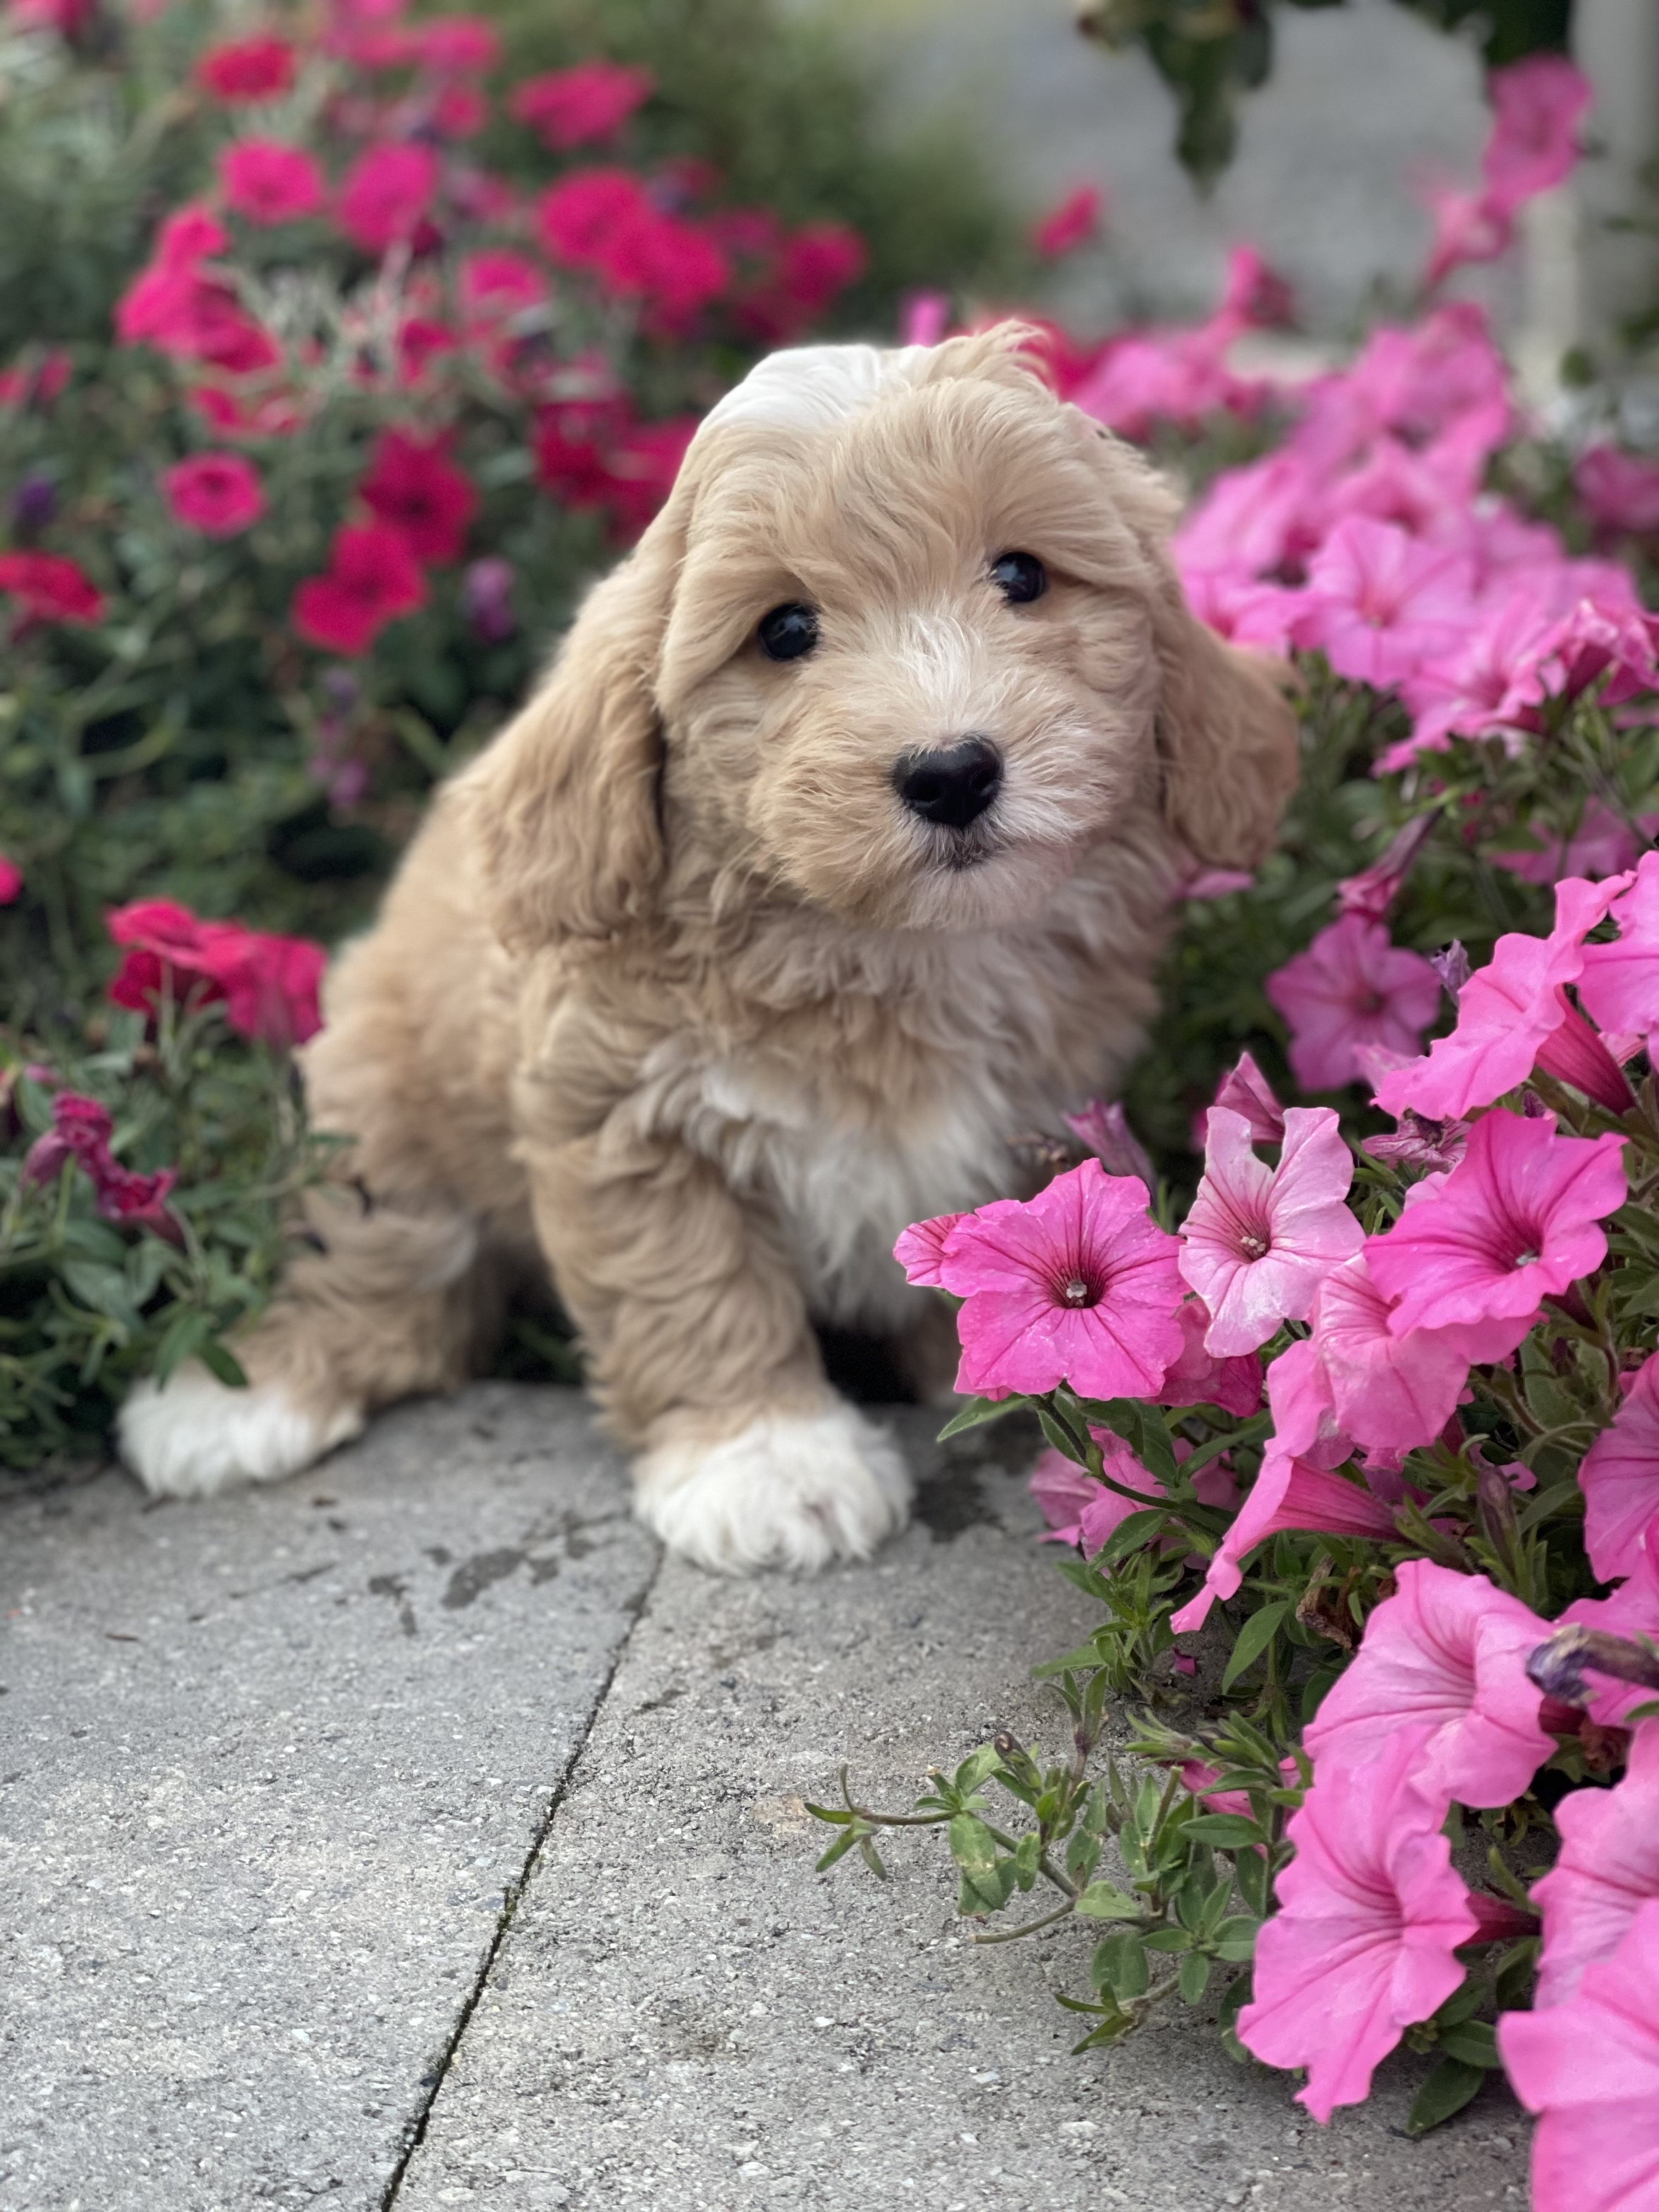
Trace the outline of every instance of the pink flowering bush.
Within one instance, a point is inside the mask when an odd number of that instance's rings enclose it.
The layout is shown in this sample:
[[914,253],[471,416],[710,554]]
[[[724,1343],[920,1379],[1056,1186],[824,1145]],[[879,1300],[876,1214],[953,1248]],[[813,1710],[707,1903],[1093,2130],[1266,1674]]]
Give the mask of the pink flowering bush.
[[[1429,2057],[1411,2126],[1444,2121],[1501,2071],[1533,2113],[1538,2212],[1634,2212],[1656,2202],[1659,1757],[1659,631],[1632,568],[1605,556],[1613,515],[1642,517],[1642,478],[1598,459],[1552,520],[1515,495],[1525,423],[1480,313],[1437,293],[1459,257],[1443,228],[1418,319],[1374,332],[1351,364],[1289,392],[1240,387],[1214,331],[1055,362],[1078,402],[1136,434],[1222,413],[1266,431],[1262,451],[1212,477],[1176,541],[1189,592],[1224,633],[1296,662],[1304,708],[1305,778],[1280,853],[1251,884],[1191,883],[1158,1041],[1124,1102],[1081,1103],[1065,1125],[1089,1159],[1034,1199],[913,1226],[896,1253],[909,1278],[957,1301],[968,1404],[945,1433],[1025,1412],[1048,1443],[1031,1485],[1067,1575],[1103,1613],[1090,1640],[1040,1669],[1066,1705],[1073,1747],[1048,1765],[1005,1734],[933,1783],[911,1818],[945,1825],[969,1917],[1010,1909],[1036,1875],[1050,1894],[1031,1929],[1074,1917],[1095,1926],[1081,2048],[1123,2036],[1160,2000],[1214,1996],[1231,2050],[1302,2076],[1297,2099],[1325,2123],[1402,2046]],[[1571,164],[1583,86],[1550,58],[1500,75],[1479,204],[1483,240]],[[1111,1695],[1142,1698],[1134,1776],[1090,1765]],[[868,1853],[886,1815],[848,1799],[819,1813]],[[1019,1834],[996,1826],[994,1789],[1029,1809]],[[1116,1299],[1118,1253],[1137,1267],[1135,1304]],[[1235,319],[1257,312],[1248,270],[1232,286]]]

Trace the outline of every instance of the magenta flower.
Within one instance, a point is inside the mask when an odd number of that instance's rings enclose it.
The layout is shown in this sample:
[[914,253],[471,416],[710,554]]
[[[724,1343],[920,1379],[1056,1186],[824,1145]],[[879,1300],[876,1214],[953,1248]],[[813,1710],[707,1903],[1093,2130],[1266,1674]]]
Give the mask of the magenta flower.
[[1642,1905],[1613,1958],[1589,1967],[1574,1999],[1546,2009],[1501,2014],[1497,2027],[1499,2052],[1516,2096],[1539,2119],[1531,2149],[1533,2212],[1647,2212],[1659,2199],[1659,1902]]
[[1555,1864],[1531,1892],[1543,1918],[1543,1943],[1534,2005],[1540,2008],[1563,2004],[1577,1995],[1585,1968],[1615,1954],[1643,1905],[1659,1899],[1659,1728],[1649,1722],[1635,1729],[1624,1778],[1613,1789],[1578,1789],[1560,1800],[1553,1815],[1562,1842]]
[[1285,1139],[1285,1112],[1252,1055],[1247,1051],[1243,1053],[1235,1068],[1224,1077],[1215,1096],[1213,1104],[1243,1116],[1249,1123],[1251,1143],[1277,1145]]
[[1238,2014],[1238,2037],[1252,2054],[1272,2066],[1307,2068],[1308,2080],[1297,2100],[1323,2124],[1336,2106],[1364,2100],[1376,2065],[1397,2045],[1406,2027],[1431,2015],[1465,1978],[1455,1952],[1477,1935],[1478,1924],[1464,1882],[1450,1866],[1449,1844],[1439,1828],[1443,1814],[1413,1788],[1427,1732],[1407,1728],[1389,1734],[1376,1759],[1319,1778],[1287,1829],[1296,1856],[1276,1881],[1279,1911],[1262,1927],[1256,1943],[1253,2000]]
[[965,1392],[1043,1392],[1065,1380],[1086,1397],[1147,1396],[1157,1390],[1181,1352],[1179,1243],[1147,1218],[1146,1187],[1135,1177],[1109,1178],[1094,1159],[1057,1177],[1031,1201],[996,1200],[959,1221],[945,1239],[938,1274],[942,1286],[965,1299],[957,1318],[963,1352],[956,1388]]
[[1397,1117],[1407,1107],[1437,1121],[1459,1115],[1495,1100],[1525,1080],[1536,1063],[1549,1066],[1544,1053],[1572,1013],[1562,989],[1578,979],[1587,960],[1584,935],[1603,918],[1626,880],[1615,877],[1598,884],[1571,878],[1556,885],[1556,925],[1546,939],[1514,933],[1498,938],[1489,964],[1474,973],[1460,991],[1456,1025],[1449,1036],[1436,1040],[1428,1054],[1388,1076],[1376,1089],[1378,1107]]
[[1579,995],[1587,1012],[1604,1030],[1640,1032],[1650,1036],[1659,1028],[1659,852],[1648,852],[1638,862],[1634,880],[1613,902],[1610,910],[1620,927],[1617,942],[1583,946],[1578,982]]
[[1574,467],[1573,483],[1593,521],[1600,530],[1646,534],[1659,529],[1659,462],[1602,444],[1586,450]]
[[1372,1279],[1394,1304],[1389,1326],[1398,1336],[1415,1328],[1502,1322],[1515,1326],[1536,1317],[1544,1297],[1557,1294],[1602,1263],[1607,1241],[1599,1223],[1625,1203],[1627,1194],[1620,1138],[1611,1134],[1592,1140],[1558,1136],[1552,1115],[1530,1119],[1498,1109],[1474,1122],[1463,1163],[1437,1184],[1418,1184],[1399,1222],[1365,1247]]
[[1417,953],[1393,945],[1384,926],[1354,914],[1345,915],[1320,933],[1305,950],[1266,978],[1266,995],[1291,1026],[1289,1056],[1297,1081],[1306,1091],[1335,1090],[1354,1080],[1360,1071],[1358,1050],[1368,1045],[1414,1055],[1420,1048],[1422,1032],[1439,1012],[1440,984],[1430,963]]
[[[1659,815],[1645,814],[1638,817],[1638,830],[1635,830],[1593,796],[1585,801],[1577,829],[1562,836],[1546,832],[1541,849],[1492,852],[1492,863],[1526,881],[1548,889],[1566,877],[1599,879],[1634,870],[1643,849],[1643,842],[1659,831]],[[1586,947],[1587,953],[1601,948]]]
[[1638,1372],[1611,1425],[1596,1438],[1579,1466],[1578,1480],[1585,1499],[1585,1546],[1597,1580],[1607,1582],[1632,1575],[1642,1560],[1644,1533],[1659,1511],[1659,1358],[1650,1357]]
[[1143,1183],[1149,1194],[1156,1191],[1157,1174],[1151,1159],[1127,1122],[1122,1103],[1091,1100],[1079,1115],[1063,1116],[1070,1131],[1093,1152],[1112,1176],[1134,1176]]
[[1350,515],[1337,524],[1309,565],[1307,605],[1296,629],[1298,644],[1323,650],[1337,673],[1385,690],[1414,672],[1422,664],[1455,649],[1471,623],[1473,578],[1467,559],[1451,550],[1416,539],[1394,525],[1361,515]]
[[1539,1723],[1540,1697],[1526,1674],[1526,1659],[1550,1630],[1530,1609],[1480,1576],[1460,1573],[1415,1558],[1398,1567],[1396,1594],[1380,1603],[1368,1618],[1360,1651],[1327,1695],[1303,1738],[1322,1781],[1332,1767],[1364,1762],[1396,1727],[1425,1731],[1412,1778],[1442,1819],[1451,1800],[1479,1808],[1506,1805],[1523,1792],[1555,1745]]
[[167,1201],[178,1177],[173,1167],[144,1175],[122,1166],[112,1157],[112,1116],[99,1101],[64,1091],[53,1098],[52,1128],[34,1140],[22,1163],[21,1181],[35,1186],[52,1182],[72,1163],[82,1168],[93,1185],[97,1212],[103,1219],[119,1224],[149,1229],[172,1243],[183,1243],[183,1233]]
[[324,203],[325,187],[322,172],[313,157],[301,149],[283,143],[249,138],[222,150],[218,162],[219,178],[227,204],[248,220],[264,227],[282,223],[315,213]]
[[1314,1304],[1312,1343],[1322,1364],[1335,1419],[1344,1431],[1365,1448],[1396,1455],[1432,1442],[1450,1416],[1466,1382],[1470,1362],[1468,1346],[1457,1330],[1417,1329],[1398,1335],[1389,1328],[1390,1302],[1376,1285],[1364,1251],[1324,1278]]
[[1037,253],[1044,258],[1056,258],[1076,249],[1096,234],[1103,222],[1104,195],[1097,186],[1080,184],[1040,220],[1032,232],[1032,243]]
[[1285,1317],[1306,1318],[1319,1282],[1330,1268],[1360,1248],[1364,1231],[1344,1202],[1352,1179],[1352,1162],[1332,1109],[1292,1109],[1286,1112],[1281,1161],[1271,1170],[1252,1152],[1250,1124],[1244,1116],[1218,1105],[1209,1111],[1205,1172],[1185,1224],[1180,1253],[1181,1275],[1205,1302],[1212,1316],[1205,1348],[1216,1358],[1249,1353],[1267,1340]]
[[916,1286],[943,1287],[939,1270],[945,1241],[956,1226],[969,1217],[957,1212],[914,1224],[902,1231],[894,1246],[894,1255],[904,1270],[908,1281]]
[[[1242,1582],[1241,1560],[1257,1545],[1282,1530],[1306,1530],[1386,1540],[1395,1534],[1393,1510],[1362,1486],[1269,1447],[1250,1492],[1207,1569],[1204,1584],[1197,1595],[1170,1618],[1171,1627],[1179,1634],[1201,1626],[1214,1602],[1234,1596]],[[1275,1371],[1291,1355],[1286,1354],[1274,1363]]]
[[1484,191],[1467,191],[1440,185],[1429,185],[1422,195],[1434,218],[1434,235],[1425,276],[1425,288],[1432,292],[1456,268],[1497,259],[1506,252],[1514,240],[1513,215]]
[[1396,1131],[1361,1139],[1361,1149],[1371,1157],[1395,1166],[1413,1165],[1437,1170],[1450,1169],[1464,1158],[1470,1124],[1460,1119],[1430,1120],[1407,1108],[1398,1117]]
[[1200,1299],[1190,1297],[1182,1303],[1178,1317],[1182,1334],[1182,1352],[1168,1370],[1155,1402],[1168,1406],[1213,1405],[1240,1418],[1249,1418],[1260,1406],[1262,1392],[1262,1364],[1255,1353],[1218,1359],[1205,1348],[1204,1340],[1210,1326],[1210,1312]]

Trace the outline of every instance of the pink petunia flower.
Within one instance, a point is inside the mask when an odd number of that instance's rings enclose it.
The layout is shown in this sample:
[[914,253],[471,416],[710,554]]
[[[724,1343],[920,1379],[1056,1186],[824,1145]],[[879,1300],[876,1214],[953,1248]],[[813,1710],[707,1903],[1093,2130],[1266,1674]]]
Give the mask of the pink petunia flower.
[[1593,520],[1601,530],[1647,534],[1659,529],[1659,462],[1603,444],[1588,449],[1579,459],[1573,471],[1573,484]]
[[1261,1928],[1255,1949],[1253,2000],[1238,2015],[1238,2038],[1254,2056],[1272,2065],[1309,2069],[1298,2100],[1323,2124],[1336,2106],[1364,2100],[1376,2065],[1395,2047],[1407,2027],[1430,2016],[1462,1983],[1465,1972],[1455,1952],[1477,1935],[1479,1923],[1439,1826],[1443,1814],[1413,1789],[1427,1731],[1394,1730],[1376,1759],[1318,1778],[1286,1830],[1296,1855],[1275,1883],[1279,1909]]
[[20,1170],[25,1184],[40,1185],[54,1181],[71,1162],[81,1167],[94,1186],[95,1207],[101,1218],[123,1225],[149,1228],[174,1244],[184,1242],[179,1226],[167,1203],[177,1179],[177,1170],[168,1167],[147,1175],[124,1167],[113,1158],[111,1149],[114,1122],[108,1109],[94,1099],[63,1091],[53,1100],[52,1128],[33,1141]]
[[295,221],[319,211],[325,199],[325,181],[319,167],[309,154],[292,145],[268,140],[244,140],[222,150],[218,161],[219,178],[227,204],[249,221],[264,227]]
[[354,655],[365,652],[387,623],[419,607],[426,600],[426,580],[401,532],[379,525],[343,527],[334,535],[327,572],[302,581],[295,591],[289,618],[298,635],[321,649]]
[[1098,186],[1081,184],[1042,217],[1034,228],[1031,241],[1037,253],[1044,258],[1058,258],[1087,241],[1101,228],[1105,197]]
[[370,146],[352,163],[341,185],[335,211],[341,230],[365,252],[377,255],[412,237],[430,209],[437,190],[440,171],[439,155],[429,147],[409,143],[389,143]]
[[1546,1296],[1558,1294],[1601,1264],[1607,1247],[1600,1223],[1625,1203],[1627,1194],[1620,1138],[1612,1133],[1593,1140],[1558,1136],[1553,1115],[1523,1117],[1502,1109],[1486,1114],[1473,1126],[1464,1161],[1436,1185],[1416,1185],[1403,1215],[1386,1234],[1370,1239],[1365,1249],[1373,1281],[1394,1302],[1389,1326],[1400,1336],[1414,1328],[1498,1322],[1524,1333]]
[[912,1285],[943,1288],[940,1270],[945,1241],[957,1225],[969,1217],[964,1212],[953,1212],[919,1222],[905,1228],[895,1243],[894,1255],[904,1270],[908,1280]]
[[1548,1625],[1484,1577],[1455,1572],[1425,1559],[1405,1560],[1396,1571],[1397,1592],[1374,1608],[1367,1621],[1359,1652],[1328,1693],[1303,1736],[1321,1781],[1334,1767],[1367,1761],[1395,1728],[1422,1729],[1425,1734],[1411,1778],[1442,1819],[1450,1801],[1480,1808],[1506,1805],[1527,1790],[1536,1770],[1554,1751],[1553,1741],[1539,1724],[1539,1695],[1525,1672],[1528,1654],[1549,1633]]
[[1255,1353],[1218,1359],[1205,1348],[1204,1340],[1210,1325],[1210,1315],[1201,1298],[1188,1297],[1182,1304],[1178,1316],[1183,1336],[1181,1354],[1168,1370],[1154,1402],[1167,1406],[1213,1405],[1242,1419],[1254,1414],[1260,1406],[1262,1392],[1262,1365]]
[[1252,1152],[1250,1122],[1219,1105],[1208,1113],[1205,1172],[1184,1226],[1179,1256],[1182,1277],[1204,1301],[1212,1316],[1205,1348],[1216,1358],[1252,1352],[1273,1334],[1285,1317],[1305,1319],[1322,1276],[1360,1248],[1364,1233],[1344,1201],[1352,1177],[1352,1162],[1334,1109],[1292,1108],[1286,1112],[1281,1161],[1271,1170]]
[[418,562],[441,564],[459,559],[478,503],[478,494],[470,477],[448,460],[442,439],[425,439],[410,431],[395,427],[384,430],[377,440],[360,488],[362,497],[380,523],[398,532]]
[[1492,852],[1492,863],[1523,880],[1547,889],[1568,876],[1595,880],[1634,870],[1644,848],[1643,839],[1650,840],[1659,830],[1659,815],[1645,814],[1638,817],[1637,830],[1594,797],[1586,799],[1577,828],[1569,833],[1547,837],[1540,850]]
[[526,80],[516,88],[508,102],[509,112],[534,129],[550,148],[562,152],[585,143],[611,138],[656,88],[650,70],[599,58]]
[[1590,1788],[1574,1790],[1560,1800],[1553,1814],[1562,1843],[1554,1865],[1530,1893],[1543,1918],[1543,1943],[1534,2003],[1540,2009],[1567,2002],[1577,1994],[1586,1967],[1613,1955],[1644,1904],[1659,1899],[1659,1728],[1649,1721],[1634,1730],[1624,1778],[1612,1789]]
[[227,103],[254,102],[279,97],[291,88],[295,76],[295,54],[293,46],[276,37],[263,35],[211,47],[198,58],[194,71],[197,81],[215,97]]
[[1468,1339],[1458,1330],[1413,1330],[1399,1335],[1389,1328],[1390,1302],[1376,1286],[1363,1250],[1325,1277],[1313,1308],[1311,1342],[1323,1369],[1334,1419],[1343,1431],[1367,1449],[1398,1455],[1431,1443],[1452,1414],[1466,1382],[1471,1358]]
[[1494,733],[1515,738],[1535,726],[1539,704],[1559,683],[1553,670],[1561,641],[1561,623],[1524,589],[1504,591],[1496,605],[1478,614],[1450,651],[1424,660],[1401,684],[1402,696],[1414,715],[1412,734],[1379,755],[1376,771],[1386,775],[1403,769],[1423,752],[1444,750],[1453,732],[1473,738]]
[[956,1388],[965,1392],[1043,1392],[1066,1380],[1080,1395],[1101,1399],[1156,1392],[1182,1349],[1178,1242],[1149,1220],[1145,1186],[1134,1177],[1109,1178],[1094,1159],[1057,1177],[1031,1201],[996,1200],[961,1220],[945,1238],[939,1271],[942,1285],[965,1300],[957,1318],[963,1352]]
[[1360,1149],[1374,1158],[1395,1166],[1413,1165],[1431,1170],[1447,1170],[1460,1163],[1466,1151],[1469,1123],[1460,1119],[1431,1120],[1407,1108],[1398,1115],[1395,1132],[1362,1139]]
[[261,517],[265,505],[263,484],[257,469],[242,456],[221,453],[192,455],[162,473],[162,488],[170,508],[180,522],[210,537],[227,538],[240,534]]
[[68,557],[29,550],[0,552],[0,594],[12,594],[20,601],[25,622],[92,623],[100,619],[105,605],[104,598],[78,564]]
[[21,869],[7,855],[0,854],[0,906],[14,904],[21,896],[25,879]]
[[1532,2146],[1531,2202],[1534,2212],[1647,2212],[1659,2199],[1659,1901],[1641,1905],[1614,1956],[1589,1967],[1572,2000],[1540,2011],[1503,2014],[1496,2025],[1499,2051],[1516,2095],[1539,2118]]
[[1455,552],[1425,544],[1392,525],[1355,514],[1337,524],[1310,564],[1305,611],[1297,626],[1298,643],[1323,650],[1336,672],[1385,690],[1413,673],[1422,664],[1455,648],[1468,627],[1473,611],[1473,578],[1468,561]]
[[1419,954],[1393,945],[1383,925],[1350,913],[1321,932],[1305,950],[1266,978],[1266,995],[1291,1028],[1289,1057],[1298,1085],[1311,1091],[1340,1088],[1359,1074],[1358,1049],[1370,1044],[1397,1052],[1416,1053],[1424,1030],[1440,1010],[1440,984],[1430,963]]
[[[1628,1638],[1639,1638],[1659,1646],[1659,1515],[1646,1528],[1632,1572],[1603,1599],[1580,1598],[1565,1610],[1560,1621]],[[1592,1722],[1605,1727],[1624,1727],[1633,1707],[1649,1700],[1651,1693],[1643,1686],[1598,1674],[1592,1662],[1586,1667],[1586,1686],[1593,1692],[1584,1709]]]
[[1407,822],[1395,835],[1382,854],[1367,868],[1338,883],[1336,897],[1340,915],[1357,915],[1369,922],[1382,923],[1407,878],[1418,855],[1436,826],[1437,815],[1429,812]]
[[1659,1027],[1659,852],[1649,852],[1638,861],[1633,883],[1620,886],[1610,910],[1620,930],[1615,943],[1584,946],[1577,982],[1580,999],[1589,1014],[1605,1030],[1644,1032],[1650,1036]]
[[[1203,1586],[1194,1598],[1170,1616],[1170,1626],[1179,1634],[1201,1627],[1214,1601],[1233,1597],[1242,1583],[1241,1560],[1259,1544],[1282,1530],[1308,1530],[1385,1540],[1395,1535],[1394,1512],[1388,1504],[1360,1485],[1270,1446],[1250,1491],[1208,1567]],[[1288,1352],[1273,1364],[1274,1373],[1292,1356]]]
[[1564,56],[1539,52],[1492,73],[1488,88],[1495,112],[1494,127],[1483,155],[1483,170],[1488,191],[1496,203],[1510,210],[1564,181],[1578,159],[1575,129],[1593,99],[1589,81]]
[[1245,1050],[1234,1068],[1223,1077],[1212,1104],[1243,1116],[1249,1124],[1252,1143],[1273,1145],[1283,1141],[1285,1127],[1285,1111],[1252,1054]]
[[1547,939],[1510,933],[1498,939],[1490,963],[1473,975],[1459,994],[1457,1024],[1449,1036],[1434,1041],[1428,1054],[1388,1075],[1376,1089],[1376,1104],[1397,1116],[1407,1108],[1434,1120],[1463,1115],[1524,1082],[1536,1064],[1553,1073],[1547,1053],[1572,1013],[1563,988],[1578,980],[1587,963],[1584,935],[1601,920],[1626,881],[1615,877],[1598,884],[1571,878],[1556,885],[1556,923]]
[[[1086,1558],[1096,1557],[1121,1523],[1140,1507],[1097,1481],[1055,1448],[1042,1453],[1030,1480],[1030,1486],[1050,1525],[1050,1540],[1081,1547]],[[1112,1480],[1139,1493],[1149,1507],[1164,1501],[1167,1494],[1160,1483],[1115,1432],[1091,1430],[1091,1434],[1102,1450],[1103,1468]]]
[[1425,277],[1425,289],[1434,291],[1449,273],[1461,267],[1491,261],[1504,256],[1514,240],[1513,213],[1486,190],[1463,190],[1436,183],[1424,188],[1423,198],[1434,219],[1434,234]]
[[1634,1574],[1642,1560],[1644,1533],[1659,1512],[1659,1357],[1649,1357],[1638,1371],[1611,1425],[1596,1438],[1579,1466],[1577,1479],[1585,1500],[1585,1547],[1597,1580],[1607,1583]]
[[327,961],[326,949],[313,941],[251,931],[235,922],[203,921],[187,909],[165,900],[148,900],[109,911],[105,918],[110,937],[125,951],[121,967],[107,988],[112,1004],[152,1015],[164,991],[179,1002],[191,995],[201,1003],[223,1003],[227,1021],[242,1035],[284,1048],[307,1042],[321,1026],[318,993]]
[[1156,1191],[1158,1176],[1151,1159],[1127,1122],[1126,1111],[1121,1102],[1105,1103],[1091,1099],[1079,1115],[1062,1117],[1073,1135],[1090,1148],[1102,1162],[1109,1176],[1138,1177],[1151,1194]]

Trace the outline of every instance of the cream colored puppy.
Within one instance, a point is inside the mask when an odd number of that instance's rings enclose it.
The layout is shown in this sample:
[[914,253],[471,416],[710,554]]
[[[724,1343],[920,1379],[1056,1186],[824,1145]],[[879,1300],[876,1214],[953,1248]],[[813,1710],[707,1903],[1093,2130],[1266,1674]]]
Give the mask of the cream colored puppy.
[[1249,866],[1264,854],[1295,771],[1294,720],[1268,672],[1231,651],[1187,611],[1165,550],[1174,501],[1139,457],[1043,386],[1012,327],[929,349],[811,348],[765,360],[700,428],[668,502],[632,554],[588,598],[544,686],[514,724],[438,798],[368,936],[341,956],[304,1068],[314,1121],[354,1139],[337,1186],[311,1203],[319,1249],[295,1260],[279,1297],[239,1349],[252,1387],[232,1391],[198,1369],[134,1393],[120,1425],[125,1455],[152,1492],[193,1495],[296,1472],[404,1395],[457,1387],[488,1349],[514,1273],[542,1263],[580,1329],[596,1397],[635,1458],[638,1513],[678,1551],[725,1571],[865,1556],[906,1517],[908,1484],[894,1446],[824,1381],[813,1317],[917,1340],[938,1304],[906,1285],[890,1250],[907,1222],[1005,1195],[1014,1179],[1006,1139],[1114,1084],[1141,1040],[1159,936],[1182,856]]

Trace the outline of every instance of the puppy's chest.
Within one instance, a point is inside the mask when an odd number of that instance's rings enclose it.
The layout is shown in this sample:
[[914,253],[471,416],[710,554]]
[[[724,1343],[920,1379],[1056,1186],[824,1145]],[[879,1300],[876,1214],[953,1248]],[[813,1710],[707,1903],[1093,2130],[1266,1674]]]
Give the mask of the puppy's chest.
[[672,1107],[683,1142],[716,1164],[732,1188],[763,1201],[777,1219],[816,1305],[828,1318],[896,1322],[910,1297],[890,1252],[896,1237],[910,1221],[973,1206],[1007,1191],[1012,1165],[1006,1139],[1021,1124],[1020,1105],[1030,1088],[982,1048],[940,1055],[889,1052],[886,1069],[853,1066],[848,1051],[792,1049],[782,1041],[682,1066]]

